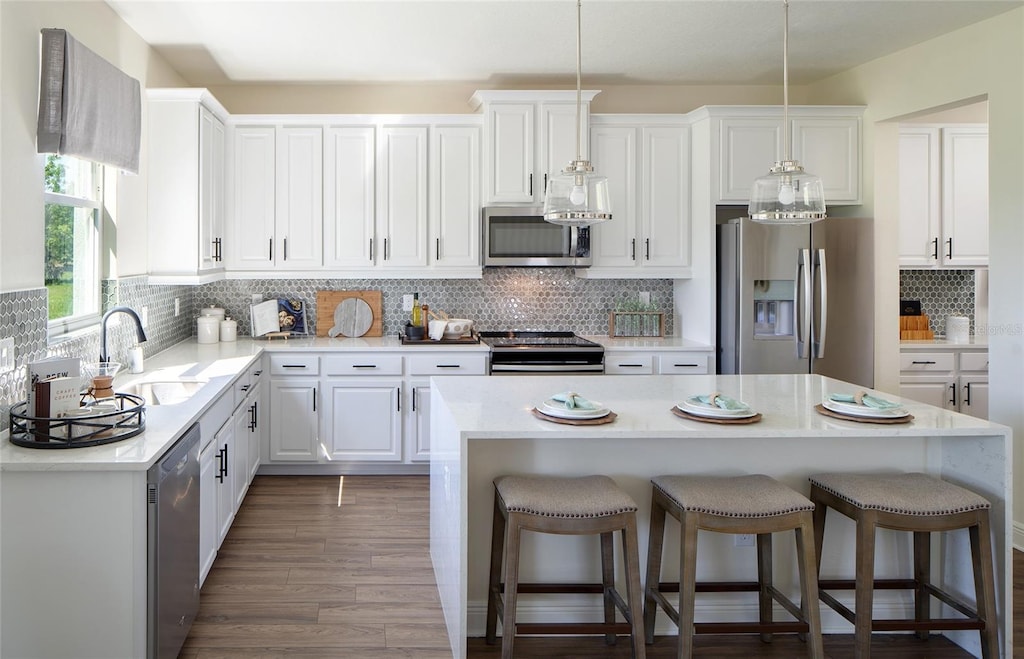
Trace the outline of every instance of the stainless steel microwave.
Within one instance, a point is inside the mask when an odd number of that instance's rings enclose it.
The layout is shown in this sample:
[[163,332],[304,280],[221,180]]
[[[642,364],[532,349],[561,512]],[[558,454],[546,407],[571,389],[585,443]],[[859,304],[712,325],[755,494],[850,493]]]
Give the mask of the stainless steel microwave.
[[538,267],[586,267],[592,264],[589,227],[570,227],[549,223],[543,217],[543,209],[539,207],[490,206],[482,209],[483,265],[488,266]]

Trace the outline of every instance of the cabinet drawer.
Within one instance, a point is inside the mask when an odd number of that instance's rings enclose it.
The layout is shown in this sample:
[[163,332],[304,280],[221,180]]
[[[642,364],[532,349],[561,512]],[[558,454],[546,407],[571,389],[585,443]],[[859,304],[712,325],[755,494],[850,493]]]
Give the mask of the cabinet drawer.
[[663,354],[658,356],[658,361],[659,365],[658,372],[661,374],[704,374],[708,373],[709,357],[706,353],[680,353],[678,354]]
[[920,371],[953,371],[955,367],[954,362],[954,353],[950,352],[909,352],[900,354],[900,365],[901,371],[909,372]]
[[650,354],[638,354],[624,353],[610,354],[606,352],[605,357],[605,374],[653,374],[654,355]]
[[270,355],[270,370],[272,375],[317,375],[319,372],[319,355],[286,354]]
[[989,356],[987,352],[962,352],[960,356],[960,364],[959,366],[961,371],[983,371],[987,372],[989,367]]
[[402,375],[402,356],[396,355],[384,355],[368,352],[364,353],[324,356],[324,374],[329,376],[350,375]]
[[409,357],[409,374],[422,376],[454,374],[469,375],[486,375],[486,356],[482,354],[461,354],[457,355],[445,354],[437,354],[435,355],[418,355]]

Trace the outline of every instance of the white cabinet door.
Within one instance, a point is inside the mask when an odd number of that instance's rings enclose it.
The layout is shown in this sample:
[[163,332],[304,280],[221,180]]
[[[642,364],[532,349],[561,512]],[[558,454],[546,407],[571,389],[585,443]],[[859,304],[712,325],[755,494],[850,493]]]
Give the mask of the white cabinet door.
[[329,378],[324,381],[325,396],[324,427],[329,446],[328,459],[346,461],[401,461],[401,419],[400,398],[402,380],[387,378],[352,378]]
[[645,127],[642,134],[644,155],[641,173],[641,195],[643,238],[643,267],[689,268],[690,264],[689,158],[689,135],[687,127]]
[[235,479],[242,476],[235,472],[233,461],[235,447],[234,436],[234,424],[228,421],[214,439],[217,457],[217,473],[215,477],[217,484],[217,537],[216,544],[219,549],[233,521],[236,508],[235,501]]
[[535,103],[495,103],[488,106],[485,111],[485,132],[486,136],[484,152],[488,162],[484,202],[490,204],[529,202],[534,201],[534,125]]
[[200,560],[200,585],[204,582],[216,558],[218,546],[218,510],[217,506],[218,492],[217,469],[218,465],[217,454],[219,447],[216,441],[211,440],[200,455],[200,540],[199,544]]
[[899,139],[899,161],[898,165],[899,187],[899,262],[901,266],[916,266],[931,267],[937,263],[939,255],[939,236],[941,216],[940,159],[939,129],[925,126],[907,126],[901,128]]
[[431,129],[430,144],[430,209],[431,261],[434,266],[480,266],[480,128],[476,126],[436,126]]
[[427,128],[422,126],[386,126],[381,127],[378,160],[378,234],[384,239],[377,252],[377,263],[383,267],[427,266]]
[[235,411],[232,421],[234,428],[234,448],[231,458],[230,467],[232,474],[232,488],[234,499],[234,510],[237,512],[241,505],[248,488],[250,475],[250,467],[249,452],[251,443],[250,438],[251,433],[250,426],[251,417],[248,405],[244,404]]
[[535,169],[534,202],[543,203],[546,193],[546,186],[551,177],[556,176],[581,154],[585,160],[589,152],[587,136],[589,119],[589,104],[583,104],[581,112],[581,138],[579,142],[580,153],[577,152],[576,104],[546,102],[539,105],[539,114],[541,129],[538,143],[539,153],[539,167]]
[[223,249],[225,218],[225,131],[223,123],[206,108],[200,107],[199,146],[200,161],[199,166],[199,227],[200,241],[198,246],[200,258],[199,271],[205,271],[223,268]]
[[638,128],[633,126],[619,126],[597,125],[591,131],[594,169],[608,178],[612,215],[612,220],[591,227],[591,248],[594,267],[631,268],[637,266],[637,243],[639,232],[638,224],[637,157],[638,147],[637,140]]
[[308,269],[322,266],[323,207],[322,196],[323,184],[322,127],[285,126],[277,129],[276,183],[277,187],[274,258],[275,266],[280,269]]
[[366,267],[373,264],[373,245],[375,221],[375,183],[376,151],[374,126],[331,126],[326,129],[325,143],[324,190],[324,251],[325,267],[332,268]]
[[429,461],[430,457],[430,388],[429,383],[420,383],[410,386],[412,396],[410,413],[411,417],[406,430],[407,441],[406,445],[410,447],[409,460],[415,462]]
[[255,476],[261,462],[261,456],[266,417],[264,406],[261,402],[261,395],[262,387],[257,385],[249,396],[245,409],[250,418],[249,428],[248,479],[250,483]]
[[782,120],[774,118],[744,118],[722,118],[720,126],[719,177],[719,202],[749,204],[751,187],[756,179],[767,174],[774,162],[781,159],[783,151]]
[[948,410],[956,411],[958,401],[955,378],[951,378],[939,376],[903,376],[900,380],[900,396],[925,403]]
[[276,461],[317,461],[318,424],[317,419],[317,391],[319,383],[318,379],[300,378],[280,378],[271,381],[270,396],[270,459]]
[[275,131],[274,126],[238,126],[233,131],[233,153],[234,183],[231,240],[227,246],[232,268],[242,270],[264,270],[272,267],[274,250],[276,195],[275,173],[276,167],[276,150]]
[[793,156],[808,172],[821,177],[826,205],[840,202],[860,203],[860,175],[861,169],[860,146],[860,117],[798,117],[791,120]]
[[942,163],[942,198],[943,260],[945,265],[957,267],[987,266],[989,249],[988,162],[988,143],[987,126],[975,127],[947,127],[942,129],[943,140]]
[[989,401],[989,379],[987,375],[965,375],[960,377],[960,411],[965,414],[984,419],[988,419]]

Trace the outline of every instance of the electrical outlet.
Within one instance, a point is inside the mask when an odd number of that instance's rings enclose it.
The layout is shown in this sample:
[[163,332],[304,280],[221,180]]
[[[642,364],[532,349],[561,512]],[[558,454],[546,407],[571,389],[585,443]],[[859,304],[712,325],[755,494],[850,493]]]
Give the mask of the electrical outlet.
[[176,317],[180,316],[180,299],[178,298],[174,298],[174,316]]
[[414,299],[412,294],[404,294],[403,297],[403,311],[412,311]]
[[650,291],[640,291],[639,294],[639,299],[640,303],[645,305],[650,304]]
[[0,372],[8,372],[15,369],[15,346],[13,337],[0,339]]
[[142,327],[144,328],[148,327],[148,306],[142,306],[141,311],[140,318]]
[[734,537],[734,546],[739,547],[750,547],[754,546],[755,542],[755,534],[736,534]]

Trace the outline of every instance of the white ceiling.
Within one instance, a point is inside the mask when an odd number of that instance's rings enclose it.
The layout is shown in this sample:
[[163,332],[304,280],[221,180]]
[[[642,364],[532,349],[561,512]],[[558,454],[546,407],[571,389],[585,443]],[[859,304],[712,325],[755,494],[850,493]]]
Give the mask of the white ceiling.
[[[259,82],[356,83],[377,82],[474,82],[495,85],[523,82],[575,85],[576,2],[567,0],[108,0],[108,4],[146,41],[155,47],[190,84],[201,86]],[[584,87],[614,84],[777,84],[781,79],[783,8],[782,0],[585,0],[582,6]],[[1023,5],[1024,0],[790,0],[790,73],[793,84],[808,83]]]

